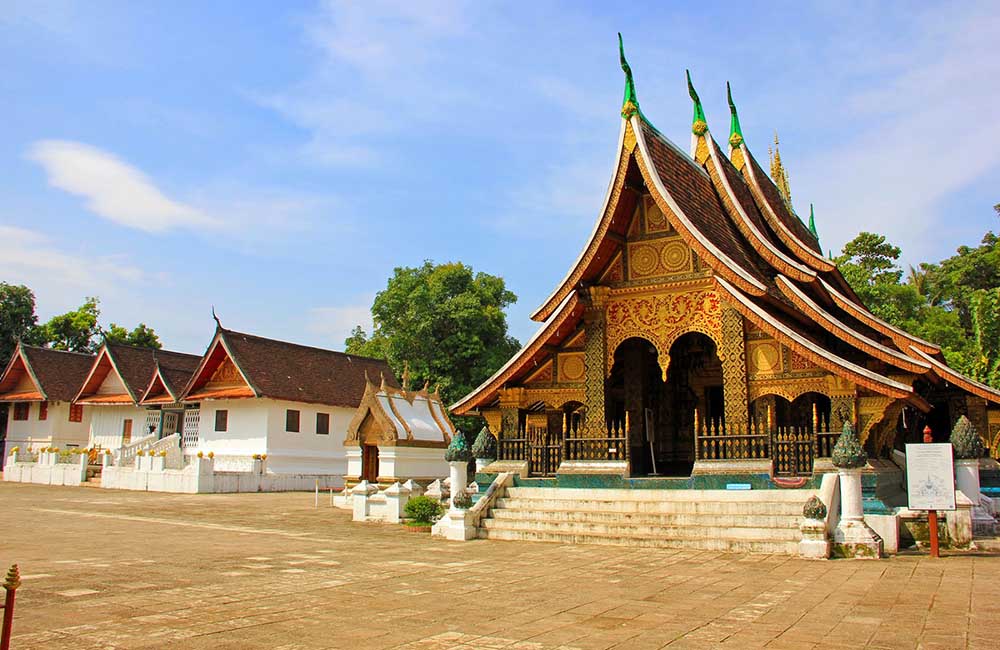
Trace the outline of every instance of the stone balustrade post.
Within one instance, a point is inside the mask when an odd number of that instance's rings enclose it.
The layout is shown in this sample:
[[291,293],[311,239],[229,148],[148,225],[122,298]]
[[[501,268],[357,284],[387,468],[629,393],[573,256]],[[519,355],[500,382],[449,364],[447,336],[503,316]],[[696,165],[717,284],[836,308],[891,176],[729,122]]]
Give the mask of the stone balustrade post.
[[366,480],[362,480],[351,490],[352,498],[353,521],[367,521],[370,511],[370,505],[369,500],[371,495],[377,493],[377,487],[371,484]]
[[385,521],[392,523],[400,523],[404,517],[404,509],[411,496],[411,490],[398,482],[395,482],[382,493],[385,497],[386,509]]

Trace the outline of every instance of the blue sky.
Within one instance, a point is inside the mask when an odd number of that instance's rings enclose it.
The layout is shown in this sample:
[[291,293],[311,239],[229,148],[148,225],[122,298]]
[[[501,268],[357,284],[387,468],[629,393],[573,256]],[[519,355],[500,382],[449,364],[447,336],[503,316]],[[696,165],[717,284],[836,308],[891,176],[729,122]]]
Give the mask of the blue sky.
[[991,2],[934,3],[752,3],[239,2],[77,3],[7,0],[0,12],[0,197],[0,279],[33,287],[42,319],[74,307],[88,294],[102,298],[103,320],[131,326],[143,320],[173,349],[201,352],[211,337],[213,304],[227,327],[338,349],[354,323],[368,323],[368,308],[395,266],[457,260],[504,277],[520,301],[508,311],[512,333],[524,342],[537,327],[528,316],[563,276],[589,234],[612,170],[623,82],[616,51],[616,31],[622,31],[643,111],[665,134],[687,148],[691,111],[683,70],[690,68],[715,134],[729,131],[724,82],[731,81],[748,144],[762,160],[777,128],[796,208],[803,215],[814,202],[823,246],[836,250],[862,229],[883,232],[903,248],[906,261],[939,260],[998,225],[992,206],[1000,201],[1000,55],[1000,13]]

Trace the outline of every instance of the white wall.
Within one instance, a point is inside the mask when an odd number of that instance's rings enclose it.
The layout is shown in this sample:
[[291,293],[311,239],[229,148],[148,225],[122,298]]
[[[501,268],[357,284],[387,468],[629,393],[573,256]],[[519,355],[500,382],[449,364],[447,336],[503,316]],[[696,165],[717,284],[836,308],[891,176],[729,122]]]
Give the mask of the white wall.
[[149,434],[145,426],[147,414],[147,409],[130,405],[96,405],[83,407],[85,412],[90,411],[90,439],[89,446],[99,446],[103,448],[116,449],[122,447],[123,437],[123,424],[126,419],[132,419],[131,439],[132,443]]
[[[199,443],[196,451],[215,453],[217,470],[241,470],[251,455],[266,454],[268,472],[284,474],[331,474],[343,476],[347,468],[343,443],[354,409],[330,407],[296,402],[265,399],[242,399],[238,400],[208,400],[200,402]],[[300,432],[286,432],[286,409],[294,409],[300,411]],[[325,435],[316,434],[316,414],[320,412],[330,414],[330,433]],[[215,412],[221,409],[228,410],[227,432],[215,432]],[[225,456],[238,457],[226,460]]]
[[89,407],[84,407],[82,422],[69,422],[70,403],[66,402],[49,402],[46,421],[39,421],[40,403],[29,403],[29,413],[27,421],[14,420],[14,405],[10,404],[8,411],[8,423],[6,449],[17,446],[26,452],[30,447],[55,446],[62,448],[72,445],[83,447],[88,445],[90,418]]

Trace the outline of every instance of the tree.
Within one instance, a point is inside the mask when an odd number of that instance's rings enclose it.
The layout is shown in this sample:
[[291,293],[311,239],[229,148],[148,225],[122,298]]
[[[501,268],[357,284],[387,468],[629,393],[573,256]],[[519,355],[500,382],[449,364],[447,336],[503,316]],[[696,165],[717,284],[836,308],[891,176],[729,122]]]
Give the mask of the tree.
[[347,353],[386,359],[397,374],[401,374],[404,363],[408,362],[413,383],[418,386],[427,381],[433,386],[440,383],[441,395],[447,404],[461,398],[489,377],[519,349],[519,343],[508,335],[505,308],[516,301],[516,296],[507,289],[502,278],[484,273],[474,273],[472,268],[462,263],[435,264],[427,260],[421,267],[397,267],[384,290],[377,294],[371,309],[374,327],[370,337],[359,325],[345,341]]
[[53,349],[79,352],[93,352],[96,346],[96,340],[100,332],[98,320],[100,314],[99,305],[99,299],[94,297],[87,297],[84,303],[77,309],[54,317],[40,327],[40,335],[43,341],[49,344]]
[[5,367],[13,352],[19,339],[31,343],[36,336],[37,318],[35,311],[35,297],[33,293],[28,287],[21,285],[12,285],[5,282],[0,282],[0,368]]
[[161,349],[162,345],[158,336],[153,329],[141,323],[130,332],[124,327],[111,323],[108,329],[102,332],[105,340],[114,343],[121,343],[140,347],[144,347],[156,349]]

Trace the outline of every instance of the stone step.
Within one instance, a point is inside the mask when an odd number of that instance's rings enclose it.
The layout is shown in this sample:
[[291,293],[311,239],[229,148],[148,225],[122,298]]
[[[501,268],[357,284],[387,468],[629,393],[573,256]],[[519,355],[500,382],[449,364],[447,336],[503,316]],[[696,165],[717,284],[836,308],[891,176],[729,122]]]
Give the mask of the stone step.
[[495,540],[549,542],[575,544],[591,544],[659,548],[685,549],[741,553],[757,553],[794,555],[798,553],[798,541],[770,541],[736,540],[713,538],[683,539],[658,536],[652,537],[633,536],[618,537],[599,534],[577,533],[568,533],[533,530],[519,530],[480,528],[479,538]]
[[696,502],[709,501],[713,502],[784,503],[804,504],[809,497],[816,494],[816,490],[802,489],[745,490],[636,489],[592,489],[507,487],[507,496],[513,498],[526,498],[575,501],[581,500],[623,502]]
[[521,496],[507,496],[496,499],[495,508],[523,510],[559,510],[592,511],[626,513],[630,512],[672,514],[743,515],[801,516],[802,508],[808,495],[800,502],[740,501],[719,502],[710,500],[696,501],[647,500],[641,501],[618,501],[586,498],[580,500],[543,498],[517,493]]
[[707,526],[726,529],[730,527],[753,528],[774,528],[798,530],[801,519],[801,512],[793,515],[690,513],[628,512],[594,510],[553,510],[529,508],[522,509],[492,508],[488,517],[498,520],[517,520],[541,522],[573,522],[659,526]]
[[621,522],[538,521],[510,519],[484,519],[481,523],[481,527],[487,530],[508,530],[533,531],[577,535],[588,535],[630,538],[662,538],[675,540],[698,539],[716,539],[750,541],[797,541],[802,537],[798,528],[733,527],[729,528],[710,525],[684,526],[665,526],[654,524],[636,524]]

